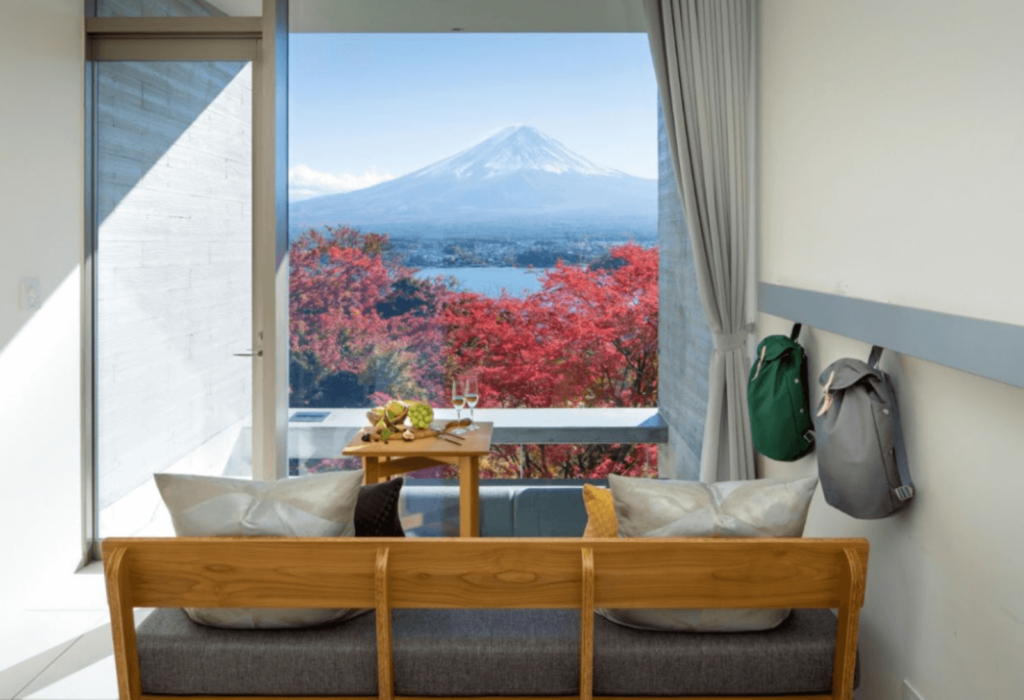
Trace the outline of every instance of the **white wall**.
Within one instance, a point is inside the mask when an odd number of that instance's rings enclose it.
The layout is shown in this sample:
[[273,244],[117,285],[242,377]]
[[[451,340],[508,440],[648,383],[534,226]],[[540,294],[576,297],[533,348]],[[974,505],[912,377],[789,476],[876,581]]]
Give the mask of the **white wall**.
[[[761,213],[760,280],[1024,325],[1024,194],[1024,3],[1014,0],[857,1],[765,0],[761,6]],[[1019,541],[1024,518],[1024,391],[923,361],[888,353],[882,365],[896,380],[918,496],[906,513],[880,521],[857,521],[829,507],[818,495],[812,507],[807,536],[868,536],[872,547],[861,637],[862,683],[859,699],[898,700],[905,678],[928,700],[1020,698],[1024,690],[1024,550]],[[812,359],[812,378],[836,357],[867,356],[867,345],[813,329],[803,340]],[[813,456],[791,465],[768,462],[762,466],[766,476],[810,473],[817,467]],[[759,335],[789,331],[788,322],[762,315]]]
[[[47,577],[73,572],[81,555],[80,292],[79,267],[83,243],[84,42],[81,0],[4,0],[0,5],[0,239],[0,405],[0,551],[4,574],[0,579],[0,604],[27,599]],[[40,278],[44,301],[42,308],[32,313],[18,308],[18,280],[26,275]]]

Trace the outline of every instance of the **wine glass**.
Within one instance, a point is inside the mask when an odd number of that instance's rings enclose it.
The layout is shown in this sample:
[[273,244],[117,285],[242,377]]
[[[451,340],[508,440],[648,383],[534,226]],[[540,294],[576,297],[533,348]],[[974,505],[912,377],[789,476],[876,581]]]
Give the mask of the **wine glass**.
[[[461,421],[461,411],[467,401],[463,392],[464,385],[460,378],[455,378],[452,382],[452,403],[456,410],[457,414],[457,420]],[[467,431],[460,426],[449,431],[455,434],[462,434]]]
[[475,409],[479,399],[479,383],[476,375],[472,374],[465,377],[464,399],[470,410],[470,420],[473,421],[467,429],[469,432],[480,428],[474,421]]

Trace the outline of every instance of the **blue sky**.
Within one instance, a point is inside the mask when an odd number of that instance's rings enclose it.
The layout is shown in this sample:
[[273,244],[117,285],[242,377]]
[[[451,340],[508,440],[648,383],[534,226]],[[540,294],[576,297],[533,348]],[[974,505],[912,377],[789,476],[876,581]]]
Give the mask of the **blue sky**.
[[358,188],[407,173],[467,148],[509,125],[532,125],[595,163],[651,179],[657,176],[656,85],[646,34],[451,34],[293,34],[290,40],[290,156],[292,197],[296,199]]

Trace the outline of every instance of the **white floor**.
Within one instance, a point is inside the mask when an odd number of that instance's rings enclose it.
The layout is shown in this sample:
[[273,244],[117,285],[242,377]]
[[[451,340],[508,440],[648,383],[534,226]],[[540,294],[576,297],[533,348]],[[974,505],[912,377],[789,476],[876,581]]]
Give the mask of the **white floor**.
[[[35,700],[116,700],[118,696],[112,650],[112,643],[101,568],[94,563],[84,571],[53,582],[54,586],[61,589],[61,595],[28,595],[17,605],[10,601],[0,609],[0,700],[28,699]],[[61,600],[61,609],[50,609],[32,600]],[[143,619],[142,611],[137,611],[137,620]]]

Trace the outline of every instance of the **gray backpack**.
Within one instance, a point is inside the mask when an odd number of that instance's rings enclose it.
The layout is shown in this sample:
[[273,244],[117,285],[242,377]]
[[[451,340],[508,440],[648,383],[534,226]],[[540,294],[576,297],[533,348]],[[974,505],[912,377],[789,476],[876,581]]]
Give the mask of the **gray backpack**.
[[838,360],[825,369],[818,381],[825,388],[816,419],[816,435],[820,480],[826,501],[834,507],[854,517],[868,519],[886,517],[903,508],[914,495],[904,444],[896,395],[890,377],[876,367],[884,349],[874,346],[868,362],[847,358]]

